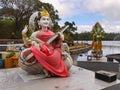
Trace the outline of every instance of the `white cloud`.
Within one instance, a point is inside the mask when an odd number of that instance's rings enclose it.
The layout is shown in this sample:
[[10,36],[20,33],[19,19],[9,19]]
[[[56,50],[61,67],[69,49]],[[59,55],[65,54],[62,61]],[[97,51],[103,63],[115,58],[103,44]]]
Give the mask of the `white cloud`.
[[56,9],[58,10],[60,15],[63,16],[67,16],[68,14],[68,16],[78,13],[76,14],[80,13],[79,14],[83,12],[83,11],[96,13],[96,12],[100,13],[104,17],[114,20],[120,20],[120,11],[119,13],[120,9],[120,0],[40,0],[43,2],[47,2],[52,4],[55,8]]
[[54,7],[55,9],[59,11],[59,15],[63,17],[66,16],[74,15],[74,14],[78,13],[78,11],[81,5],[82,0],[68,0],[70,1],[66,0],[40,0],[43,2],[51,3]]
[[[47,2],[52,4],[57,11],[58,9],[60,17],[68,17],[73,15],[80,14],[85,12],[100,13],[98,14],[102,15],[103,18],[101,22],[99,22],[103,25],[105,32],[120,32],[120,11],[119,13],[120,9],[120,0],[40,0],[43,2]],[[92,27],[93,26],[89,26],[83,25],[85,26],[78,25],[78,32],[91,31]]]
[[90,25],[79,25],[77,31],[78,33],[85,32],[85,31],[90,32],[92,30],[92,26]]
[[120,9],[120,0],[85,0],[84,5],[84,7],[88,10],[93,12],[97,12],[104,16],[105,17],[109,19],[116,20],[120,20],[120,11],[119,13]]
[[110,25],[106,25],[103,27],[105,32],[114,32],[112,33],[116,32],[120,32],[120,26],[118,25],[111,25],[113,26]]
[[[118,25],[103,25],[101,24],[105,32],[110,33],[111,32],[112,33],[116,32],[120,32],[120,26]],[[89,25],[79,25],[78,28],[77,32],[79,33],[84,32],[91,32],[93,26]]]

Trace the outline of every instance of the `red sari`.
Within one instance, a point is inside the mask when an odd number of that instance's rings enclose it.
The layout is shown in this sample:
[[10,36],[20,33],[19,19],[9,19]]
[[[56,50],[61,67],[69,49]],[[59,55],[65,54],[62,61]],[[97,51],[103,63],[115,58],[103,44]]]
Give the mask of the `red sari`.
[[[41,50],[39,50],[34,46],[31,47],[31,51],[32,51],[35,57],[42,66],[49,71],[57,76],[65,77],[69,76],[69,73],[66,66],[65,65],[62,58],[60,49],[61,45],[60,43],[60,39],[56,39],[57,41],[57,43],[53,45],[45,44],[40,44]],[[40,31],[37,35],[37,39],[38,38],[43,41],[45,42],[51,37],[54,35],[55,35],[52,31],[48,30],[44,30]],[[50,49],[47,47],[52,46],[53,48],[54,49]]]

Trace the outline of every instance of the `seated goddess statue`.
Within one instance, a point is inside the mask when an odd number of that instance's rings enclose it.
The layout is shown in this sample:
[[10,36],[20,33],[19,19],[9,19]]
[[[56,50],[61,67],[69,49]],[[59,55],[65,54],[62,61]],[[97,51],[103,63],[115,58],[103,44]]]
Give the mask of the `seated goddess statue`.
[[[69,53],[69,47],[65,44],[63,44],[64,37],[63,33],[59,32],[58,33],[54,33],[51,28],[52,28],[52,21],[49,14],[47,10],[43,9],[42,11],[33,13],[33,15],[31,15],[29,22],[29,26],[25,26],[25,27],[22,31],[22,36],[25,47],[21,52],[19,62],[20,67],[27,72],[33,74],[45,74],[45,77],[57,76],[62,77],[68,77],[69,75],[69,70],[73,63],[73,61]],[[33,26],[34,26],[34,33],[33,31],[31,35],[28,35],[28,31],[30,31],[30,27]],[[49,40],[55,36],[56,35],[58,36],[49,43],[48,44],[48,40]],[[32,23],[30,22],[33,21]],[[36,30],[38,31],[35,31]]]

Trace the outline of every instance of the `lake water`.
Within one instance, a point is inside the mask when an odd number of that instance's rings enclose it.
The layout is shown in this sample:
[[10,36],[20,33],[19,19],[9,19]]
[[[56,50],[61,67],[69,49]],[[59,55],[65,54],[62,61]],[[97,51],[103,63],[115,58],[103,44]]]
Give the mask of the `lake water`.
[[[120,41],[102,41],[103,49],[102,47],[103,52],[103,56],[105,56],[109,54],[115,54],[120,53]],[[91,41],[79,41],[81,44],[81,42],[91,44],[93,42]],[[87,54],[89,54],[90,56],[91,52],[92,51],[89,51],[83,55],[87,56],[85,54],[89,55]],[[81,57],[79,56],[77,58],[78,61],[80,59],[81,61]],[[82,57],[85,61],[85,59],[87,57]]]
[[[104,55],[118,53],[120,53],[120,41],[102,41],[103,49],[102,47],[103,53]],[[80,44],[81,42],[91,44],[93,42],[91,41],[79,41]]]

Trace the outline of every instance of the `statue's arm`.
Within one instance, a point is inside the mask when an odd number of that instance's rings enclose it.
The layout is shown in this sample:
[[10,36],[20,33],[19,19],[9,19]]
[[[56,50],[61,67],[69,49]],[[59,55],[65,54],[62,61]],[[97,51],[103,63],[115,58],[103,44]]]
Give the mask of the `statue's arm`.
[[26,25],[22,31],[22,38],[25,46],[29,46],[31,44],[31,40],[30,39],[27,35],[26,33],[28,32],[28,26]]
[[37,38],[37,35],[39,31],[36,31],[35,33],[34,31],[30,37],[31,40],[36,42],[39,43],[43,43],[45,42]]

